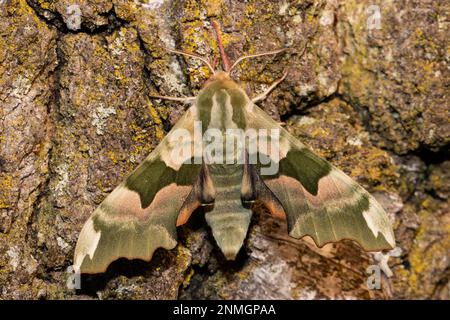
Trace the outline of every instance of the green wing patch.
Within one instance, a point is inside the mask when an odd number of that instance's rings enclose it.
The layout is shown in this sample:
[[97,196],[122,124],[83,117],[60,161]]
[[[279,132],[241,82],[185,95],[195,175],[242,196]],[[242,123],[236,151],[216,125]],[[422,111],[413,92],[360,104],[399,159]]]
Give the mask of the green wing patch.
[[167,136],[136,170],[109,195],[105,199],[84,225],[80,234],[75,251],[74,260],[74,270],[83,273],[103,273],[111,262],[119,258],[150,260],[155,250],[160,247],[168,249],[174,248],[177,242],[176,229],[178,219],[181,211],[185,222],[190,215],[201,203],[197,200],[200,196],[193,192],[194,186],[199,183],[201,166],[196,164],[173,163],[169,161],[170,153],[174,145],[170,140],[173,129],[182,128],[192,133],[194,129],[195,111],[193,106],[177,124]]
[[[300,238],[308,235],[312,237],[318,246],[344,239],[356,240],[365,250],[374,251],[393,248],[395,244],[392,228],[386,213],[374,198],[365,190],[349,177],[326,161],[315,154],[280,126],[255,105],[248,105],[246,115],[248,127],[255,129],[278,128],[281,132],[280,137],[279,172],[274,175],[261,175],[259,179],[264,183],[255,183],[253,187],[256,194],[256,199],[262,202],[274,216],[286,217],[290,236]],[[268,195],[267,187],[271,192],[273,199]]]

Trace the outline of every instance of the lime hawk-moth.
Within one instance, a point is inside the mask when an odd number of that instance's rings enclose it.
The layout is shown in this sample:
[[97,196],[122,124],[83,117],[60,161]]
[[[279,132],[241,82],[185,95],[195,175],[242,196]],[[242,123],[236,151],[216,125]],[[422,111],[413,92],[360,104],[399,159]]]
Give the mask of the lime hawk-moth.
[[95,210],[82,229],[75,249],[74,270],[83,273],[103,273],[112,261],[121,258],[150,260],[156,248],[173,249],[177,243],[176,227],[185,224],[193,212],[202,207],[205,213],[205,218],[219,247],[227,259],[234,260],[245,239],[252,215],[251,204],[256,203],[262,204],[272,215],[287,220],[289,235],[299,239],[309,234],[318,246],[344,239],[356,240],[365,250],[374,251],[393,248],[395,244],[393,232],[386,213],[370,194],[345,174],[315,154],[302,143],[291,135],[256,105],[257,101],[262,100],[286,75],[257,97],[250,99],[242,88],[230,78],[230,71],[243,59],[281,52],[281,50],[241,57],[232,66],[225,52],[220,37],[218,24],[213,21],[222,62],[222,71],[216,71],[213,65],[207,60],[189,53],[168,50],[173,52],[200,59],[210,68],[212,75],[195,98],[154,97],[189,102],[191,106],[156,148]]

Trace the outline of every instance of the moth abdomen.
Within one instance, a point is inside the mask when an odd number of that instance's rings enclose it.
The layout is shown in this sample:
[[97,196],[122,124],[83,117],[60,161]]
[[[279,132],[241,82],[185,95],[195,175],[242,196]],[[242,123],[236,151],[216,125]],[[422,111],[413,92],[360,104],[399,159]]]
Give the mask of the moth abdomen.
[[237,203],[226,206],[222,206],[222,209],[230,210],[232,211],[219,210],[215,207],[210,211],[205,214],[206,221],[210,227],[217,244],[223,253],[227,260],[234,260],[244,242],[251,219],[252,211]]
[[216,197],[213,205],[205,214],[206,221],[211,228],[214,237],[218,245],[225,256],[229,260],[233,260],[236,256],[243,244],[250,223],[252,212],[243,205],[241,198],[241,186],[243,167],[240,165],[210,165],[209,169],[216,193]]

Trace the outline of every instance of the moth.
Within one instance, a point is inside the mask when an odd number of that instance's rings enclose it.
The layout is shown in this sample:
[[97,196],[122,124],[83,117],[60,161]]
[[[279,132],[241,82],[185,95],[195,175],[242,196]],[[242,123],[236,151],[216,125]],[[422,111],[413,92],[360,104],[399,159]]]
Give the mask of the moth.
[[83,273],[100,273],[105,271],[110,263],[119,258],[150,260],[156,248],[173,249],[177,243],[176,227],[186,223],[192,214],[201,207],[218,246],[227,260],[234,260],[246,237],[252,214],[252,204],[260,203],[274,216],[286,220],[290,237],[299,238],[309,235],[320,248],[327,243],[347,239],[356,240],[367,252],[394,248],[395,242],[392,227],[384,210],[368,192],[341,171],[315,154],[259,108],[255,103],[264,99],[274,87],[286,77],[286,73],[263,93],[250,100],[245,91],[229,76],[234,67],[244,59],[277,54],[280,50],[245,56],[231,64],[223,48],[218,24],[213,21],[222,62],[222,71],[217,71],[207,59],[188,53],[173,50],[169,51],[198,59],[208,66],[212,74],[196,97],[184,98],[153,96],[192,104],[183,116],[155,149],[96,209],[81,230],[74,254],[74,270]]

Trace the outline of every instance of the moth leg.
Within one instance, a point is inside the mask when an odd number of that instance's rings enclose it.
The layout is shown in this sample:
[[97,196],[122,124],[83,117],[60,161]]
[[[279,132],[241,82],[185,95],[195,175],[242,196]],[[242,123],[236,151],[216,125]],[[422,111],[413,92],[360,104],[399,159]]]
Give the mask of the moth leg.
[[288,73],[288,71],[285,71],[282,77],[277,80],[267,89],[264,92],[257,96],[253,98],[252,97],[252,102],[255,103],[262,100],[266,98],[269,93],[280,83],[285,79]]
[[175,54],[182,55],[197,59],[203,62],[210,70],[214,75],[215,73],[214,67],[210,64],[208,60],[202,57],[195,54],[190,53],[182,51],[175,50],[167,48],[164,48],[168,51]]
[[149,97],[156,99],[161,99],[175,101],[186,103],[188,103],[193,101],[197,98],[195,97],[179,97],[165,96],[153,95],[149,95]]

